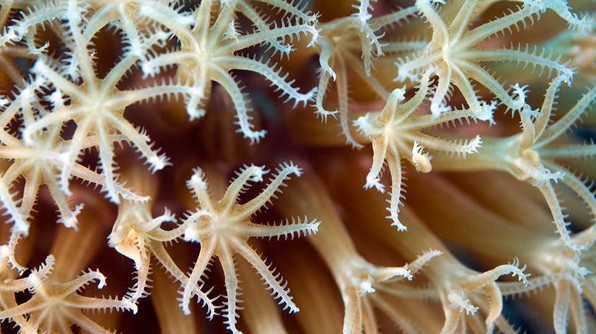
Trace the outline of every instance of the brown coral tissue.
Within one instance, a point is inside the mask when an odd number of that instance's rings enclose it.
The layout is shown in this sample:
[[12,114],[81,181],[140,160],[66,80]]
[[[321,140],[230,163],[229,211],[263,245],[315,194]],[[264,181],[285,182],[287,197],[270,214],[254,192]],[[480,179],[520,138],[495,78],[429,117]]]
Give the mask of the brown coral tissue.
[[596,333],[596,167],[596,2],[589,0],[0,0],[0,333],[415,333]]

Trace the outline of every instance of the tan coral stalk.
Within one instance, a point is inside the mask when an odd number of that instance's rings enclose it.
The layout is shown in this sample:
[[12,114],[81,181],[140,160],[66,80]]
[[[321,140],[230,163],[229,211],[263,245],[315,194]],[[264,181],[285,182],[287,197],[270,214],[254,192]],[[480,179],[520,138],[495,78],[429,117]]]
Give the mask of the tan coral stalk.
[[[323,258],[332,271],[340,290],[344,302],[345,310],[343,329],[344,334],[367,332],[376,334],[379,330],[374,316],[373,307],[384,307],[385,301],[375,293],[378,287],[401,281],[405,278],[409,281],[420,268],[434,257],[440,255],[440,252],[426,251],[411,263],[400,267],[387,267],[377,266],[367,261],[359,255],[344,226],[334,210],[331,199],[324,189],[316,184],[320,183],[313,177],[304,178],[303,182],[292,191],[288,191],[287,199],[279,205],[288,214],[295,211],[308,210],[317,214],[325,223],[318,235],[309,239],[311,243]],[[403,319],[393,318],[397,322]]]
[[184,315],[182,311],[178,306],[179,303],[176,298],[177,294],[177,288],[171,283],[171,279],[163,270],[159,269],[153,273],[153,286],[150,298],[153,304],[159,323],[161,333],[184,333],[193,334],[204,333],[200,328],[204,327],[196,324],[198,323],[206,323],[206,319],[189,317]]
[[[387,227],[382,227],[382,218],[380,214],[383,202],[379,196],[365,198],[361,189],[348,184],[338,184],[337,190],[343,197],[355,202],[365,201],[368,205],[350,207],[349,213],[355,219],[368,219],[370,233],[401,254],[407,259],[413,260],[417,258],[419,254],[432,249],[440,251],[444,254],[433,260],[431,265],[422,268],[422,272],[432,283],[441,301],[446,318],[441,333],[454,333],[462,329],[465,324],[478,326],[489,332],[497,325],[501,331],[513,332],[513,328],[505,321],[501,314],[502,308],[502,296],[495,281],[501,276],[510,275],[517,276],[521,282],[527,283],[528,275],[524,273],[525,267],[520,268],[517,259],[510,263],[501,265],[482,273],[473,270],[462,264],[424,224],[409,210],[404,210],[404,221],[412,225],[406,236],[400,237],[397,243],[392,234],[387,231]],[[351,168],[351,172],[358,174],[363,172],[355,168]],[[420,290],[420,297],[424,297],[427,292]]]

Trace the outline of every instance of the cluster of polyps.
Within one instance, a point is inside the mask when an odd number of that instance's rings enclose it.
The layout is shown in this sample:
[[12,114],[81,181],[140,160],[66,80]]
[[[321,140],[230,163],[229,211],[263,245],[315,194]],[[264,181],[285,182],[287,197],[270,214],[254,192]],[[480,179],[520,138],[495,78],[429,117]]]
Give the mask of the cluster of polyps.
[[[299,313],[297,322],[307,332],[375,333],[384,329],[381,317],[391,319],[403,332],[514,332],[505,317],[503,297],[554,286],[554,330],[590,331],[583,298],[596,305],[593,252],[596,205],[591,166],[573,160],[595,156],[596,145],[565,135],[584,115],[590,120],[596,88],[580,80],[593,78],[593,15],[576,14],[563,0],[484,1],[480,0],[417,0],[401,9],[390,1],[196,0],[77,0],[27,1],[5,0],[0,7],[0,203],[6,214],[0,237],[0,318],[26,332],[70,332],[75,326],[91,332],[105,332],[108,327],[130,328],[129,322],[87,315],[95,309],[135,312],[134,325],[143,326],[147,313],[139,312],[151,298],[163,332],[196,332],[198,321],[221,315],[230,331],[283,332],[290,323],[279,315],[274,300],[291,313]],[[133,261],[132,281],[117,278],[114,250]],[[559,36],[536,45],[519,43],[532,29]],[[120,298],[89,297],[92,287],[79,291],[92,281]],[[76,274],[93,262],[111,266]],[[297,176],[284,196],[276,200],[284,184]],[[194,298],[205,307],[205,316],[194,310]],[[261,279],[273,298],[256,287]],[[436,172],[459,171],[445,179]],[[238,170],[228,186],[226,173]],[[304,235],[308,241],[284,242]],[[574,42],[574,50],[557,50]],[[261,166],[279,166],[273,173]],[[99,187],[106,198],[89,188]],[[386,165],[391,177],[382,176]],[[426,305],[420,299],[439,301]],[[282,113],[287,109],[309,109]]]

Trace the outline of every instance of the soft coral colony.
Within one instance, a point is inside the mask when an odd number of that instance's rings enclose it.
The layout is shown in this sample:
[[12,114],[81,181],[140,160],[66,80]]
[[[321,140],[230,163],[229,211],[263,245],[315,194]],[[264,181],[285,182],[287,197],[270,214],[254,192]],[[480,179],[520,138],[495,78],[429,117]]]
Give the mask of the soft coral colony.
[[504,1],[486,0],[347,1],[219,0],[187,1],[157,0],[65,0],[43,1],[3,0],[0,9],[0,199],[4,213],[0,237],[0,312],[1,331],[31,333],[160,331],[164,332],[345,333],[405,332],[409,333],[568,332],[588,333],[596,329],[595,226],[596,215],[594,154],[596,43],[593,1],[535,0]]

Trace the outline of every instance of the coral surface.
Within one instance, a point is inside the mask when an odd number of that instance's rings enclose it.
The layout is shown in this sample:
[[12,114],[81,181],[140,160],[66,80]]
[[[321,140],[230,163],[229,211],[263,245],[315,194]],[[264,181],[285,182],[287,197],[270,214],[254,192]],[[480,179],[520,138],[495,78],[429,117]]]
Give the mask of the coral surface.
[[596,191],[593,159],[596,154],[596,2],[590,0],[67,0],[0,0],[0,277],[0,332],[12,333],[414,333],[592,333],[596,331]]

